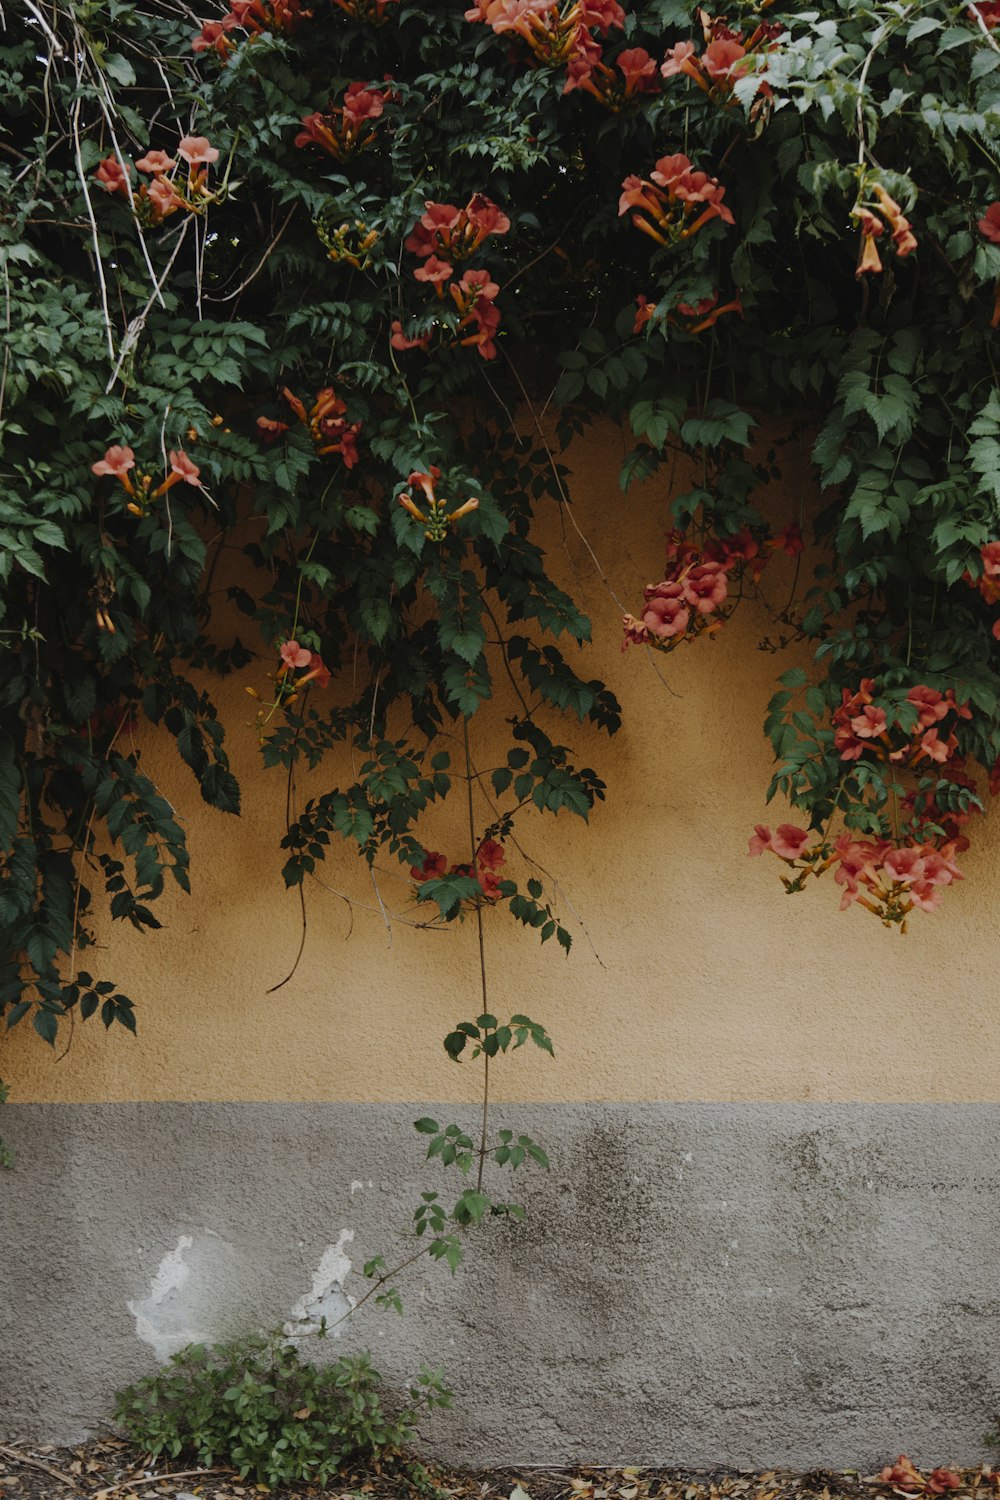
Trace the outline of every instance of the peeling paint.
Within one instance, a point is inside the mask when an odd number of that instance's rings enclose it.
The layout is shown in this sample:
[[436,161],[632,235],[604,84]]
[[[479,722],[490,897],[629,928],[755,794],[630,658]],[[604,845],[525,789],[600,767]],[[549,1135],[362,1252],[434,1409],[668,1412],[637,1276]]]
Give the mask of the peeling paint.
[[240,1311],[245,1281],[238,1271],[239,1258],[232,1244],[210,1227],[201,1226],[179,1236],[175,1246],[163,1255],[151,1279],[147,1295],[127,1302],[138,1338],[149,1345],[162,1363],[189,1343],[214,1342],[231,1331],[233,1314]]
[[344,1247],[355,1238],[353,1229],[343,1228],[336,1243],[327,1247],[312,1278],[311,1290],[296,1301],[284,1326],[285,1334],[290,1337],[303,1337],[319,1332],[323,1323],[337,1337],[340,1331],[335,1325],[353,1309],[356,1301],[345,1292],[343,1284],[352,1268],[352,1262]]
[[135,1320],[137,1336],[152,1347],[158,1359],[164,1361],[186,1344],[195,1341],[196,1336],[185,1324],[184,1310],[180,1305],[180,1294],[191,1274],[191,1268],[185,1259],[186,1253],[192,1249],[194,1242],[190,1235],[182,1234],[174,1248],[163,1256],[152,1279],[147,1297],[143,1300],[129,1301],[127,1307]]

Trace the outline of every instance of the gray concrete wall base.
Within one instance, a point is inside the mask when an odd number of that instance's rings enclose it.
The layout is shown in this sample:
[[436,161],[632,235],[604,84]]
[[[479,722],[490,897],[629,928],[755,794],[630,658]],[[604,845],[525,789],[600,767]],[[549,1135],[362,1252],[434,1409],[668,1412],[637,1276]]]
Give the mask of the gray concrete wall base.
[[[904,1451],[923,1463],[978,1461],[1000,1404],[1000,1105],[562,1104],[511,1107],[496,1114],[546,1145],[553,1171],[523,1170],[502,1190],[528,1207],[524,1225],[496,1220],[470,1241],[467,1263],[453,1279],[444,1268],[421,1265],[404,1280],[405,1317],[364,1309],[330,1347],[371,1347],[385,1376],[400,1385],[424,1363],[443,1366],[457,1392],[456,1409],[428,1425],[426,1438],[439,1455],[476,1462],[657,1464],[874,1468]],[[336,1313],[368,1288],[359,1268],[370,1255],[399,1253],[420,1190],[458,1191],[463,1183],[424,1157],[411,1120],[425,1113],[471,1125],[474,1113],[446,1105],[127,1104],[92,1106],[7,1105],[2,1132],[17,1153],[16,1171],[0,1176],[0,1436],[75,1441],[110,1417],[114,1389],[148,1371],[180,1343],[285,1323],[301,1327]]]

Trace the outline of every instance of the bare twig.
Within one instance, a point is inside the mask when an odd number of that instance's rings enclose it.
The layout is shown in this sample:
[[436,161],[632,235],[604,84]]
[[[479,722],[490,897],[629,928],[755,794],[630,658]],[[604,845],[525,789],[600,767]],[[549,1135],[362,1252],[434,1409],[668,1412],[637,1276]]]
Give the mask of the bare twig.
[[117,360],[106,386],[105,395],[110,392],[123,367],[125,361],[135,350],[151,309],[172,269],[192,221],[190,215],[182,224],[174,249],[166,266],[141,312],[130,321],[122,342]]
[[0,1454],[13,1461],[34,1468],[47,1474],[74,1489],[78,1487],[76,1479],[64,1474],[59,1470],[45,1462],[26,1455],[13,1448],[0,1444]]
[[971,7],[971,13],[978,27],[990,46],[995,52],[1000,53],[1000,46],[987,26],[985,21],[975,1],[973,0]]
[[520,389],[533,421],[539,440],[543,447],[562,502],[564,514],[568,515],[573,527],[589,554],[602,584],[622,613],[627,613],[626,607],[616,594],[605,572],[588,540],[577,523],[570,498],[564,485],[548,441],[542,428],[530,397],[517,370],[509,356],[505,356],[509,367]]
[[130,1490],[142,1485],[165,1482],[172,1479],[227,1473],[236,1473],[236,1469],[226,1466],[219,1466],[211,1468],[200,1468],[148,1475],[123,1481],[97,1491],[92,1500],[105,1500],[105,1497],[124,1489]]
[[58,58],[64,57],[65,53],[62,45],[57,36],[48,23],[43,14],[33,0],[23,0],[24,4],[44,33],[49,44],[52,54]]
[[[102,310],[110,360],[115,361],[115,344],[108,299],[108,293],[100,247],[99,234],[88,183],[82,160],[79,123],[82,100],[79,96],[74,104],[73,119],[73,133],[74,153],[77,170],[86,204],[88,217],[91,227],[96,267],[99,284]],[[80,79],[78,66],[78,85]]]
[[233,292],[218,296],[213,296],[206,293],[204,301],[220,303],[229,301],[234,299],[244,291],[258,275],[283,236],[295,211],[293,206],[253,271],[241,283]]
[[154,297],[164,306],[156,272],[149,254],[141,224],[136,213],[136,203],[130,177],[125,164],[125,155],[117,138],[113,116],[117,111],[115,101],[102,70],[93,60],[89,46],[79,28],[75,28],[74,36],[76,45],[93,65],[93,74],[97,89],[97,98],[108,128],[117,158],[122,167],[129,204],[132,211],[140,247],[154,290]]

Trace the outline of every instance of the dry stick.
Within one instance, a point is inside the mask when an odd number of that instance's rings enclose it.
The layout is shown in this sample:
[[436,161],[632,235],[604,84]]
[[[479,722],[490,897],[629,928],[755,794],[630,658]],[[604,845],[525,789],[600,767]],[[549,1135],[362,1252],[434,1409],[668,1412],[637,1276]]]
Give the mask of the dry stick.
[[17,1450],[0,1443],[0,1454],[20,1464],[32,1467],[46,1473],[52,1477],[73,1488],[78,1488],[77,1481],[62,1473],[57,1469],[42,1461],[21,1453]]
[[[115,361],[115,349],[113,331],[108,300],[107,287],[101,255],[98,229],[88,184],[82,161],[79,127],[79,121],[82,99],[78,97],[74,106],[73,121],[74,152],[77,169],[87,208],[88,217],[91,227],[103,315],[110,359]],[[78,64],[77,71],[77,81],[79,86],[81,79]]]
[[971,7],[972,13],[979,28],[985,38],[993,50],[1000,53],[1000,46],[995,39],[986,24],[977,4],[973,3]]
[[[117,159],[123,170],[129,204],[135,219],[135,225],[142,255],[154,288],[154,294],[161,306],[165,306],[157,282],[156,272],[151,259],[140,222],[136,214],[136,202],[124,155],[115,131],[112,114],[116,107],[115,102],[101,68],[96,67],[96,80],[99,92],[98,101],[108,127]],[[76,45],[92,60],[92,56],[77,26],[75,30]]]
[[117,361],[105,389],[105,394],[109,394],[121,370],[125,360],[136,347],[148,316],[157,297],[172,269],[192,220],[189,215],[181,226],[176,245],[166,266],[152,294],[140,314],[130,321],[123,340]]
[[120,1482],[95,1492],[92,1500],[103,1500],[107,1496],[124,1489],[132,1489],[139,1486],[186,1477],[202,1476],[210,1474],[235,1473],[239,1471],[227,1466],[160,1473]]
[[25,5],[43,31],[48,41],[54,56],[61,58],[65,56],[64,50],[56,34],[48,24],[39,8],[30,0],[24,0]]

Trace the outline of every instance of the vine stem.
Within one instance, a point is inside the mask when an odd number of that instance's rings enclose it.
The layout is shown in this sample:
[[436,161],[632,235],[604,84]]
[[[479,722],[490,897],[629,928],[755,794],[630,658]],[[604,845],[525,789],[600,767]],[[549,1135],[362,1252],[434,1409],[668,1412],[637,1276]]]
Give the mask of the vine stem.
[[[109,355],[112,363],[116,357],[114,336],[109,306],[107,283],[101,253],[99,232],[90,194],[89,186],[83,165],[80,141],[80,117],[82,98],[78,97],[75,103],[73,115],[73,139],[75,160],[91,228],[96,270],[99,284],[102,314]],[[79,86],[81,74],[77,65],[77,80]]]
[[[384,1272],[375,1279],[374,1283],[362,1297],[331,1323],[326,1325],[324,1333],[330,1333],[357,1313],[384,1285],[393,1280],[409,1267],[429,1253],[431,1246],[429,1242],[390,1269]],[[288,1336],[295,1338],[294,1334]]]
[[[473,781],[468,726],[468,718],[464,718],[463,723],[470,847],[471,870],[475,870],[477,851],[474,817],[472,785]],[[484,1073],[481,1139],[478,1155],[477,1192],[481,1192],[487,1146],[489,1111],[490,1056],[484,1051]],[[488,1002],[483,920],[481,900],[477,900],[476,905],[481,991],[483,1014],[487,1013]]]
[[[71,943],[67,974],[67,983],[72,984],[75,978],[78,943],[78,928],[82,886],[83,868],[87,859],[87,854],[96,813],[96,801],[92,801],[82,843],[80,868],[75,878],[74,901],[71,935]],[[109,758],[116,742],[129,717],[129,711],[126,711],[115,730],[104,756],[106,762]],[[69,1052],[74,1034],[75,1012],[72,1006],[69,1010],[69,1037],[66,1046],[56,1061],[61,1062]]]

